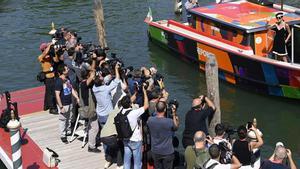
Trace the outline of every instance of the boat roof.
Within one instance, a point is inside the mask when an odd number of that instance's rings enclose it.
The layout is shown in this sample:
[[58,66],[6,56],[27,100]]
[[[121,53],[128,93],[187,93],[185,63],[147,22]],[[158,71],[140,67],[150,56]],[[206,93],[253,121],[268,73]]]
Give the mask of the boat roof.
[[[268,19],[270,20],[269,24],[272,24],[276,22],[275,14],[281,11],[274,8],[260,5],[246,1],[247,0],[239,0],[241,1],[227,2],[228,3],[214,4],[195,8],[188,10],[192,13],[196,15],[201,16],[226,25],[243,30],[249,33],[266,30],[266,23]],[[284,18],[285,22],[293,23],[300,23],[300,16],[295,13],[284,12]]]

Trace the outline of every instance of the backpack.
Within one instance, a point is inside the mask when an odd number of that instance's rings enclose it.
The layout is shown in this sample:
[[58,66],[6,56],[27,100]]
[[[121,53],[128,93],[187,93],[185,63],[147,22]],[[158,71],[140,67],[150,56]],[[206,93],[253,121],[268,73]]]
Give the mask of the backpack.
[[114,123],[116,128],[117,133],[117,137],[120,139],[129,139],[132,135],[136,127],[132,130],[128,119],[127,116],[130,112],[132,110],[128,110],[124,113],[126,114],[122,114],[122,110],[123,110],[122,108],[121,111],[116,115],[114,119]]
[[210,160],[209,158],[203,165],[203,169],[214,169],[216,165],[217,167],[218,163],[216,162],[212,164],[209,166],[207,166],[207,164]]
[[203,169],[204,167],[205,162],[210,159],[208,158],[209,154],[206,158],[206,153],[208,153],[206,149],[205,151],[200,153],[200,154],[196,152],[196,149],[194,145],[192,148],[196,156],[195,162],[194,164],[194,168],[197,169]]

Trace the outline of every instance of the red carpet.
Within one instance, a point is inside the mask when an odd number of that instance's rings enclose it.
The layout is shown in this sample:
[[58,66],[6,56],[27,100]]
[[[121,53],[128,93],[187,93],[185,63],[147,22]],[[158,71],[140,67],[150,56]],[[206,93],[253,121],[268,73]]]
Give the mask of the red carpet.
[[[19,117],[25,115],[43,110],[44,92],[44,85],[39,87],[33,88],[12,92],[10,93],[12,102],[18,102]],[[38,146],[26,133],[22,128],[21,132],[21,136],[23,136],[22,155],[23,168],[30,169],[44,169],[49,168],[42,162],[42,150]],[[11,152],[10,140],[10,136],[8,132],[4,132],[4,130],[0,128],[0,145],[10,158],[12,157]],[[4,97],[0,104],[0,111],[1,109],[0,115],[2,112],[2,110],[6,108],[6,101]]]

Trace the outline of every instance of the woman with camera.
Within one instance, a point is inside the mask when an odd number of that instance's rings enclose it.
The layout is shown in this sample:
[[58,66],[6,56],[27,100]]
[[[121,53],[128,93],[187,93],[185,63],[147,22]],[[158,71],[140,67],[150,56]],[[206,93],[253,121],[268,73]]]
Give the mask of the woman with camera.
[[40,75],[39,80],[43,82],[44,82],[45,86],[44,108],[45,111],[49,109],[49,113],[53,114],[57,114],[56,102],[55,97],[55,90],[54,92],[55,84],[55,75],[53,65],[54,62],[58,62],[58,60],[57,56],[53,57],[50,56],[50,49],[52,45],[52,43],[42,43],[39,47],[42,53],[39,57],[38,55],[38,61],[41,63],[42,71],[39,75]]
[[249,130],[254,132],[257,139],[257,141],[248,141],[248,131],[246,127],[242,125],[238,129],[238,135],[239,139],[238,139],[233,143],[233,147],[232,149],[233,153],[238,159],[242,165],[242,167],[240,168],[246,169],[259,168],[259,166],[254,166],[254,164],[260,156],[259,152],[256,152],[259,154],[253,154],[253,152],[255,149],[259,149],[263,144],[263,140],[259,131],[254,125],[248,126]]

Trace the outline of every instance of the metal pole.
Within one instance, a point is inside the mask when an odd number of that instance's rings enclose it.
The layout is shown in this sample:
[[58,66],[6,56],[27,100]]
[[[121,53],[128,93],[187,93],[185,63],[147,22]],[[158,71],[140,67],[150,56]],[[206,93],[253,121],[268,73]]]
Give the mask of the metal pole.
[[10,138],[12,149],[12,153],[13,169],[22,169],[22,164],[21,147],[21,142],[20,131],[21,123],[17,120],[15,118],[14,110],[11,110],[11,120],[8,122],[7,126],[10,131]]
[[291,43],[292,47],[291,45],[292,55],[291,53],[292,57],[291,55],[292,59],[291,57],[291,63],[294,63],[294,28],[292,25],[292,41]]
[[207,53],[206,60],[205,70],[206,74],[207,94],[208,98],[212,100],[216,108],[216,111],[208,127],[208,128],[210,135],[215,136],[215,133],[214,129],[216,125],[216,124],[221,123],[221,112],[220,107],[219,88],[218,69],[218,65],[214,54],[211,53]]

